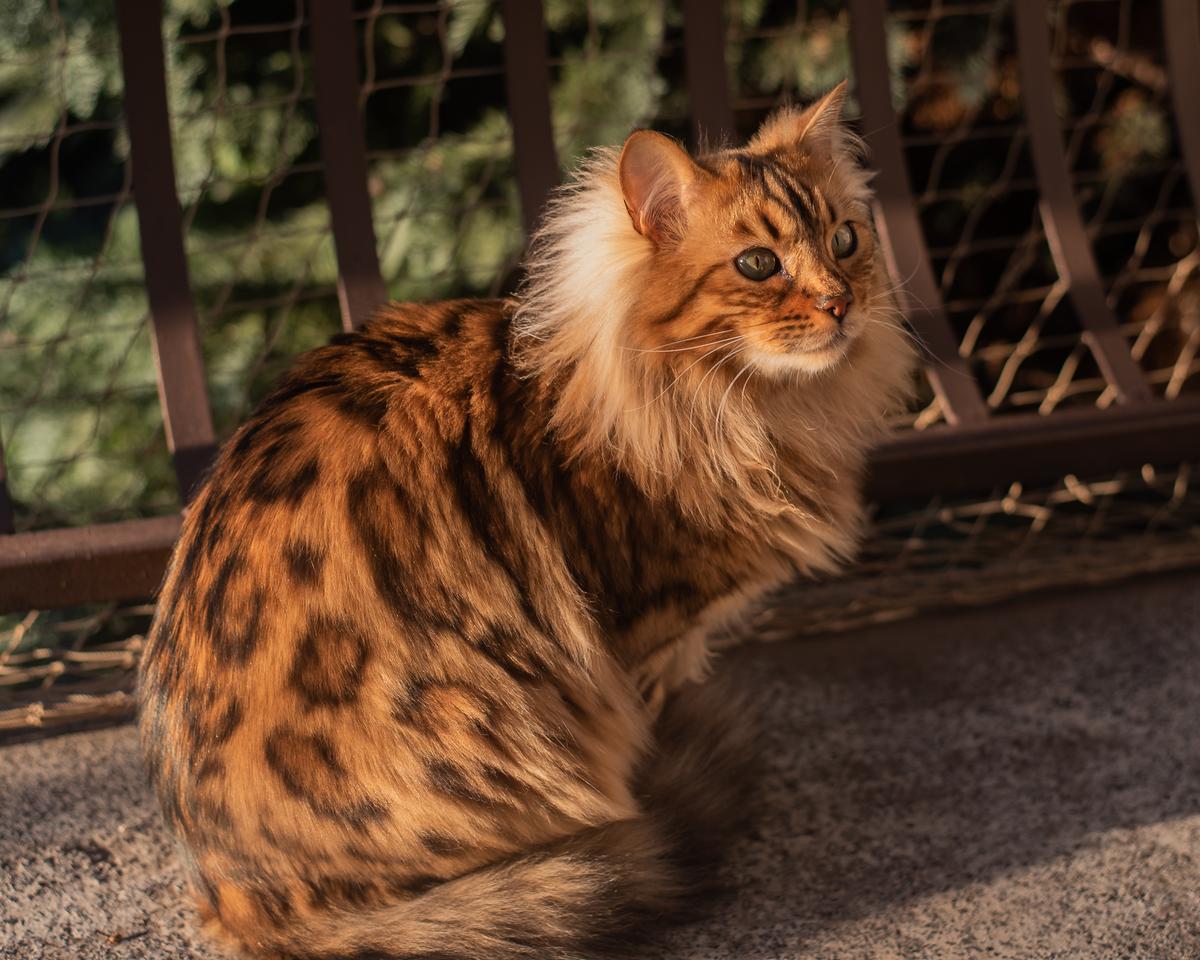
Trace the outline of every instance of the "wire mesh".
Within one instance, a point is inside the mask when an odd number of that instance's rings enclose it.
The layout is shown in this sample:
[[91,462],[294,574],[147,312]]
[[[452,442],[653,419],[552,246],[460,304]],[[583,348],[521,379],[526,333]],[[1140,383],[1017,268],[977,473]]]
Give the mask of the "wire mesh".
[[[155,392],[113,16],[109,4],[18,4],[0,36],[0,427],[20,531],[160,514],[179,509]],[[172,131],[188,258],[217,430],[227,436],[295,355],[339,329],[336,266],[319,146],[305,0],[168,0],[164,25]],[[887,26],[893,85],[914,193],[942,298],[967,361],[996,414],[1111,403],[1047,248],[1022,112],[1010,0],[894,0]],[[512,288],[523,240],[504,80],[503,20],[498,2],[354,2],[371,199],[381,267],[391,295],[402,300],[497,294]],[[1059,583],[1089,581],[1200,562],[1196,485],[1184,467],[993,491],[978,497],[891,505],[878,514],[857,567],[838,581],[793,588],[762,615],[759,633],[793,635],[839,629],[952,603],[992,600]],[[1076,193],[1111,300],[1139,363],[1157,392],[1171,398],[1200,389],[1200,279],[1195,207],[1186,187],[1170,110],[1157,5],[1125,0],[1059,0],[1050,7],[1058,106]],[[545,5],[556,148],[567,167],[591,144],[619,142],[629,128],[651,125],[685,138],[688,112],[680,4],[663,0],[550,0]],[[135,662],[151,606],[111,604],[0,617],[0,735],[129,714]],[[849,14],[835,0],[729,0],[726,9],[729,72],[738,132],[744,136],[778,103],[812,98],[851,73]],[[918,402],[899,425],[926,429],[945,420],[924,380]]]
[[158,409],[129,167],[126,162],[120,108],[121,80],[110,14],[66,15],[54,0],[43,5],[12,5],[0,37],[0,306],[0,422],[18,528],[67,525],[168,511],[178,507]]

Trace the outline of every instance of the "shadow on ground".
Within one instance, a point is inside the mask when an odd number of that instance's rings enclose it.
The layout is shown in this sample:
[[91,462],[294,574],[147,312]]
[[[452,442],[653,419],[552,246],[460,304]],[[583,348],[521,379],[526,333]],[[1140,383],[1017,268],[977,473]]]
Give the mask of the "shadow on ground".
[[[754,692],[766,718],[761,742],[767,761],[757,822],[736,847],[730,870],[738,894],[706,921],[672,935],[663,960],[822,958],[1142,958],[1192,960],[1200,954],[1200,578],[1190,575],[917,620],[825,640],[748,647],[728,657],[721,668]],[[6,958],[217,957],[199,939],[182,904],[180,867],[143,784],[131,728],[80,734],[0,750],[0,955]]]

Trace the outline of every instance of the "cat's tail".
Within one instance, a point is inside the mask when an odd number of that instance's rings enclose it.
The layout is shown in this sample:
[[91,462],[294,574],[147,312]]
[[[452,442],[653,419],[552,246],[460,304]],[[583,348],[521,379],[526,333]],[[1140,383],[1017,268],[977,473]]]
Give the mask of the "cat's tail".
[[687,691],[667,707],[657,727],[657,748],[646,760],[640,782],[644,812],[642,817],[595,828],[523,857],[455,879],[402,904],[331,916],[295,956],[366,960],[572,960],[627,956],[666,924],[694,916],[720,888],[715,880],[723,841],[744,819],[753,753],[746,713],[727,693],[701,688]]

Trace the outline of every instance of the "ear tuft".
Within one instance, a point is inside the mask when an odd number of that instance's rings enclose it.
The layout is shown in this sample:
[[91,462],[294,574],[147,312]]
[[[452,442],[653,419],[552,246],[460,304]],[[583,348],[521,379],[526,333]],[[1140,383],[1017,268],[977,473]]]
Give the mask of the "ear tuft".
[[670,137],[651,131],[635,131],[626,141],[619,159],[619,179],[627,211],[636,230],[661,246],[681,239],[687,221],[688,191],[702,173],[681,146]]
[[812,153],[830,155],[837,152],[843,130],[841,119],[847,91],[847,81],[843,81],[807,108],[786,107],[774,113],[764,121],[749,144],[752,149],[773,150],[785,149],[792,150],[802,148]]

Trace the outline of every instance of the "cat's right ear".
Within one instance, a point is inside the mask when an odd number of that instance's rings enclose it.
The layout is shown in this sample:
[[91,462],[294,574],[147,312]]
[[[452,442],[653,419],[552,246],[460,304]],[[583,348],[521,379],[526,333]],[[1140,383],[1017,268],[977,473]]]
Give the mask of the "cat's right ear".
[[619,159],[619,178],[626,208],[635,229],[661,246],[677,242],[686,228],[689,194],[703,173],[674,139],[652,131],[635,131],[626,141]]

